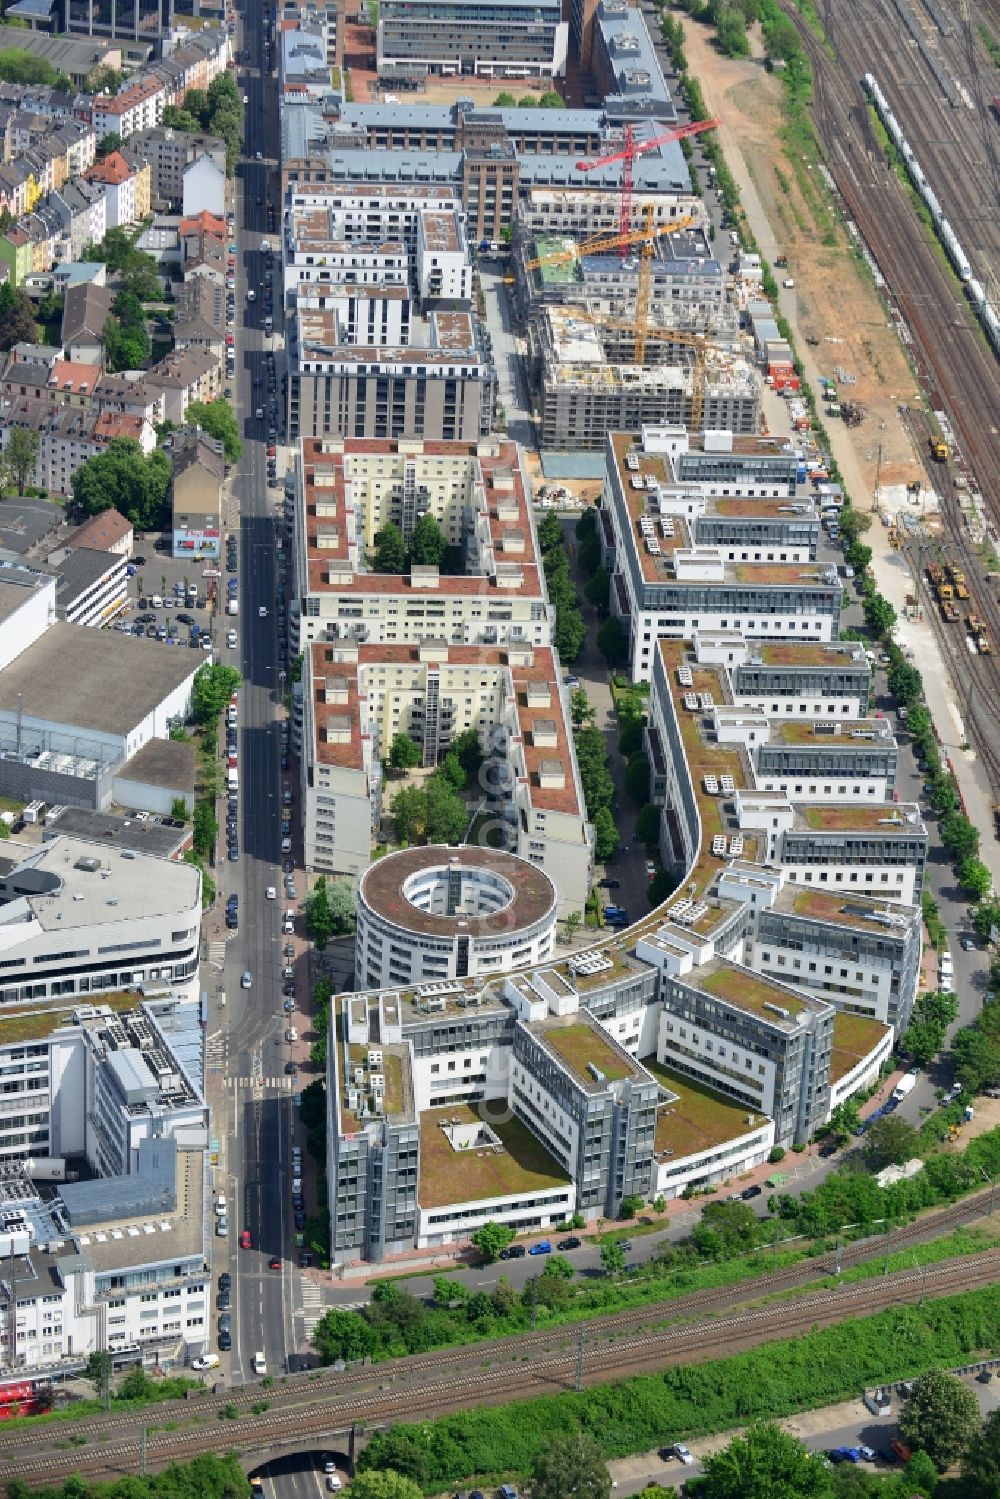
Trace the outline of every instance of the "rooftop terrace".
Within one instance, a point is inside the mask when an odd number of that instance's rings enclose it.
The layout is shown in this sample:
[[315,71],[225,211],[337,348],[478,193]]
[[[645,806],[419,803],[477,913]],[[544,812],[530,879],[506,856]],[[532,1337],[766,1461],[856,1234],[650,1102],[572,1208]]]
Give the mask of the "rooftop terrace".
[[[431,1208],[556,1188],[568,1184],[568,1177],[534,1134],[516,1118],[492,1118],[488,1108],[456,1104],[426,1111],[420,1114],[420,1175],[418,1195],[421,1208]],[[467,1124],[484,1121],[499,1140],[504,1149],[485,1148],[456,1151],[441,1125],[447,1123]]]
[[809,1009],[809,1003],[803,996],[746,969],[715,959],[688,974],[685,982],[705,993],[721,999],[762,1019],[781,1028],[793,1025],[795,1017]]
[[838,1010],[835,1015],[830,1065],[830,1082],[835,1082],[852,1070],[858,1063],[876,1048],[889,1029],[886,1025],[870,1018]]
[[654,1153],[678,1159],[740,1137],[756,1126],[765,1123],[765,1116],[754,1114],[748,1124],[749,1109],[708,1090],[651,1058],[644,1059],[644,1065],[663,1086],[676,1096],[672,1101],[660,1105],[657,1112]]
[[531,1028],[532,1034],[541,1039],[556,1055],[587,1091],[594,1091],[604,1086],[588,1069],[588,1064],[598,1069],[608,1083],[641,1076],[641,1070],[624,1051],[620,1051],[602,1033],[595,1021],[571,1016],[558,1018],[550,1018]]

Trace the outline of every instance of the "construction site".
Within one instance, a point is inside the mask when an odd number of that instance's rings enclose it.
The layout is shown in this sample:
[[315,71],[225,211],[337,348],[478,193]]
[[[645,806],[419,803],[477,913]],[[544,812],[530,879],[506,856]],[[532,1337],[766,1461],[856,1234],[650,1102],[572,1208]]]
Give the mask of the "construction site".
[[609,430],[637,430],[645,425],[682,425],[690,430],[721,429],[749,436],[759,431],[759,352],[728,265],[721,263],[709,238],[708,219],[700,200],[685,205],[688,211],[667,216],[658,202],[632,201],[632,167],[644,153],[713,125],[709,120],[643,139],[628,130],[622,150],[576,165],[580,172],[619,163],[622,174],[618,230],[589,237],[538,228],[536,215],[522,210],[515,218],[510,273],[515,307],[525,334],[528,376],[542,449],[601,450]]

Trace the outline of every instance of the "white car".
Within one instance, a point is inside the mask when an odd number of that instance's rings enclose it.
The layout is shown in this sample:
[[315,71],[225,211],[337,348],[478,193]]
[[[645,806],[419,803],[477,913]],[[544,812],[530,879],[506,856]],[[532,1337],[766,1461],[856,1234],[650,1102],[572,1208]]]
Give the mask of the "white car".
[[258,609],[258,617],[265,620],[268,616],[268,610],[266,606],[262,605]]
[[266,890],[266,898],[269,900],[275,900],[277,894],[276,887],[268,886]]
[[215,1368],[219,1366],[220,1362],[218,1355],[212,1354],[208,1354],[192,1361],[191,1368],[195,1371],[201,1372]]
[[[228,648],[233,649],[237,648],[238,640],[236,629],[230,629],[227,633],[227,644]],[[234,720],[229,721],[234,722]]]
[[252,986],[252,975],[250,971],[244,971],[241,977],[240,984],[242,989],[249,990]]
[[673,1449],[674,1455],[678,1458],[681,1463],[685,1465],[692,1465],[694,1462],[694,1458],[689,1449],[682,1443],[675,1443]]
[[255,410],[255,418],[258,420],[262,420],[264,415],[263,408],[257,407]]

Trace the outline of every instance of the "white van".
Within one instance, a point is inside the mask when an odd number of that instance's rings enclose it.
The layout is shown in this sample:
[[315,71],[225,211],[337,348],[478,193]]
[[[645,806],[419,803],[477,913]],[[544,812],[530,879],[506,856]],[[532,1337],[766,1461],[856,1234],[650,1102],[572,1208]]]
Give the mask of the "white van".
[[153,609],[161,608],[163,604],[162,598],[158,594],[154,594],[149,601],[150,607],[155,608]]
[[238,770],[234,768],[229,768],[227,774],[227,783],[229,791],[233,793],[238,792],[239,786]]

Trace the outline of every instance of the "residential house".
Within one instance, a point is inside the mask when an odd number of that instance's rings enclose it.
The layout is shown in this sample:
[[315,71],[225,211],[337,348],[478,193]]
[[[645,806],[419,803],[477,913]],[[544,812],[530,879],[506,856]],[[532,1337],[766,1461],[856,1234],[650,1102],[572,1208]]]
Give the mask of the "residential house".
[[99,412],[135,417],[154,426],[164,419],[164,396],[161,388],[150,385],[143,374],[138,372],[124,372],[115,374],[105,373],[99,382],[96,394],[96,405]]
[[134,174],[134,209],[137,221],[142,222],[150,216],[152,207],[151,182],[151,170],[143,149],[141,138],[124,143],[121,149],[121,155]]
[[163,391],[164,418],[179,426],[184,424],[188,404],[193,401],[211,401],[222,393],[222,367],[217,359],[203,350],[191,349],[183,352],[173,351],[145,374],[144,378],[149,387]]
[[198,348],[211,352],[221,363],[225,354],[225,288],[209,276],[192,276],[177,292],[175,315],[173,327],[174,347],[179,350]]
[[197,428],[186,428],[172,435],[170,445],[172,468],[172,511],[173,557],[178,558],[219,558],[222,517],[221,488],[225,473],[225,463],[221,443]]
[[145,73],[114,97],[102,96],[95,99],[93,107],[93,123],[99,139],[106,133],[117,133],[123,141],[139,132],[153,128],[160,124],[164,107],[171,101],[163,81]]
[[13,286],[20,286],[34,268],[33,251],[33,241],[20,223],[16,223],[9,229],[0,235],[0,264],[6,267],[7,274],[5,279]]
[[226,209],[226,180],[225,161],[220,165],[213,156],[204,153],[186,165],[183,174],[182,212],[186,216],[195,214],[205,209],[211,214],[224,217]]
[[88,174],[90,180],[101,185],[107,199],[106,221],[108,227],[130,226],[139,222],[136,195],[136,168],[127,161],[120,150],[115,150],[91,167]]
[[192,275],[206,275],[224,285],[226,275],[227,247],[225,223],[206,213],[194,219],[182,219],[180,227],[182,262],[185,280]]
[[68,286],[65,297],[62,328],[62,346],[66,357],[83,363],[103,365],[103,330],[112,310],[115,294],[109,288],[91,283],[83,283]]
[[[206,155],[216,163],[224,175],[226,164],[226,147],[221,138],[206,134],[192,134],[162,125],[156,129],[144,133],[137,145],[144,153],[150,165],[152,175],[151,188],[153,202],[159,207],[183,203],[184,195],[184,174],[187,167]],[[186,215],[191,209],[185,208]]]
[[54,361],[50,371],[47,387],[49,397],[55,404],[76,406],[88,408],[93,405],[94,397],[102,373],[100,363],[90,364],[59,359]]
[[72,533],[66,545],[70,548],[85,547],[119,554],[127,558],[131,556],[134,543],[134,526],[116,509],[112,508],[93,515]]
[[93,441],[98,449],[106,448],[116,439],[125,438],[137,443],[146,457],[156,447],[156,433],[152,423],[146,416],[107,411],[97,413],[93,428]]
[[64,231],[69,237],[69,260],[78,262],[88,245],[103,240],[107,225],[106,213],[107,199],[101,185],[76,176],[50,195],[49,205],[59,217]]

